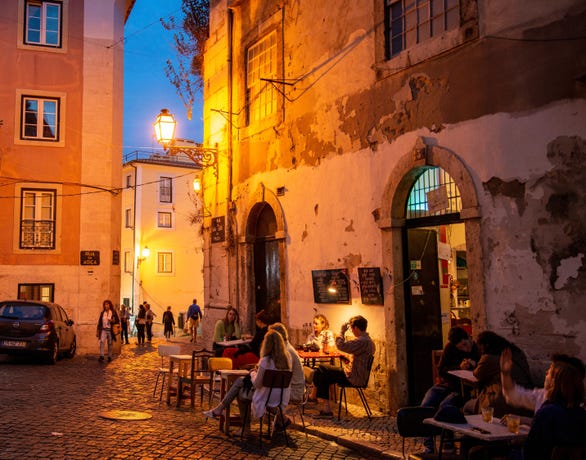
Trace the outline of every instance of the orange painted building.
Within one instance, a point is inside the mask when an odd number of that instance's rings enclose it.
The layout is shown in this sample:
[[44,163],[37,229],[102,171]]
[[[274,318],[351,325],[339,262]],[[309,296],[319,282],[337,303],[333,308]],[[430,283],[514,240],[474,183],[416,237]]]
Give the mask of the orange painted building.
[[73,0],[49,1],[3,1],[0,34],[0,161],[0,297],[6,299],[19,297],[54,301],[64,306],[75,322],[80,352],[95,349],[95,324],[104,299],[109,298],[118,303],[120,286],[120,220],[122,164],[123,36],[125,20],[135,2],[128,0],[110,0],[97,2]]

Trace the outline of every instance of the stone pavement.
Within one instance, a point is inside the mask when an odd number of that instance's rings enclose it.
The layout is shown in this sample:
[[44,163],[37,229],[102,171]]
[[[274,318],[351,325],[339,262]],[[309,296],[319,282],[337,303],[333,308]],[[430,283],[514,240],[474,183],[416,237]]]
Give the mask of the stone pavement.
[[[280,434],[264,442],[261,450],[257,438],[242,439],[234,432],[231,438],[219,432],[217,422],[202,417],[199,403],[193,411],[188,404],[180,408],[170,407],[152,396],[156,366],[161,362],[155,347],[165,339],[156,338],[151,345],[139,347],[134,343],[122,346],[122,353],[109,364],[98,363],[97,355],[80,355],[71,360],[64,359],[52,366],[25,359],[0,356],[0,460],[23,459],[99,459],[104,458],[163,459],[241,459],[258,458],[311,459],[350,459],[401,458],[401,439],[396,433],[395,418],[376,414],[370,422],[364,415],[363,408],[350,405],[348,415],[343,413],[341,421],[310,418],[315,408],[308,404],[306,413],[307,435],[299,429],[288,429],[290,447],[286,447],[284,437]],[[152,419],[141,421],[106,420],[97,414],[109,410],[139,411],[152,415]],[[183,352],[189,353],[195,347],[182,337],[173,341],[181,344]],[[421,445],[408,442],[406,451],[421,450]]]

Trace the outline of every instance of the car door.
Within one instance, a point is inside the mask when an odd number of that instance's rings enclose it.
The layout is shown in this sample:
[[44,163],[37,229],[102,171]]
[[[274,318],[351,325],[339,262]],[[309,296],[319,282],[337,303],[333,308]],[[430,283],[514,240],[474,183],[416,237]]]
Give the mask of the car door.
[[74,337],[74,331],[72,326],[73,322],[69,318],[65,310],[61,306],[57,305],[57,309],[62,320],[59,323],[59,333],[60,349],[68,350],[71,344]]

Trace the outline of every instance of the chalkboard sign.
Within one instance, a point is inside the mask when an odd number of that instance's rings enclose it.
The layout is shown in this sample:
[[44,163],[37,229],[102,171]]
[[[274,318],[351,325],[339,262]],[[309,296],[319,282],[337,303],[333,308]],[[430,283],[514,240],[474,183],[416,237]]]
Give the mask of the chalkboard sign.
[[80,254],[80,264],[83,265],[100,265],[100,252],[98,251],[81,251]]
[[225,216],[220,216],[212,218],[211,235],[211,239],[212,243],[216,243],[225,241]]
[[358,272],[362,303],[366,305],[384,305],[383,289],[381,273],[379,267],[359,267]]
[[312,270],[312,278],[315,303],[334,304],[349,304],[351,301],[351,294],[349,280],[349,274],[347,269],[335,269],[331,270]]

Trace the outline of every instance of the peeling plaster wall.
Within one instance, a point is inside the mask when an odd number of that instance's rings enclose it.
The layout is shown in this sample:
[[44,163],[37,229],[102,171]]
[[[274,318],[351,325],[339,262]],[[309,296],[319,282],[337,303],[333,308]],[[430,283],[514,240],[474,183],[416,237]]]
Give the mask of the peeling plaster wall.
[[[550,353],[563,350],[586,359],[586,330],[581,302],[586,284],[584,277],[584,214],[580,207],[586,192],[582,175],[586,134],[586,61],[581,40],[551,39],[579,34],[586,15],[583,2],[567,0],[557,3],[539,1],[536,8],[514,8],[506,1],[465,1],[471,23],[478,22],[480,31],[454,49],[411,65],[392,67],[403,58],[383,62],[379,56],[383,30],[380,24],[382,2],[302,2],[279,2],[284,11],[251,2],[265,15],[257,23],[247,1],[239,2],[235,20],[242,17],[234,42],[250,43],[272,27],[282,33],[282,77],[296,84],[282,87],[285,95],[270,128],[244,127],[241,116],[234,137],[234,185],[235,217],[241,236],[259,185],[274,192],[280,187],[286,192],[277,198],[285,219],[288,325],[294,338],[302,338],[303,328],[316,311],[327,315],[334,330],[353,313],[369,318],[369,331],[378,346],[371,395],[384,410],[404,403],[404,324],[393,302],[394,289],[402,289],[403,270],[400,249],[384,242],[377,218],[392,203],[381,200],[393,171],[410,156],[418,137],[445,150],[465,165],[481,204],[479,226],[474,228],[482,247],[469,248],[477,257],[478,285],[470,287],[483,296],[479,323],[513,340],[527,352],[537,377],[541,378]],[[352,305],[314,305],[311,269],[349,268],[352,288]],[[383,275],[385,306],[367,306],[361,304],[356,267],[379,266]],[[243,78],[234,81],[235,114],[244,111]],[[244,50],[240,47],[235,58],[235,75],[244,75]],[[214,270],[227,265],[225,252],[215,249]],[[240,275],[246,279],[244,255],[239,253]],[[441,51],[441,43],[431,41],[428,48]],[[225,286],[226,276],[211,287]],[[426,43],[412,53],[421,55]],[[244,298],[240,308],[250,309]]]

